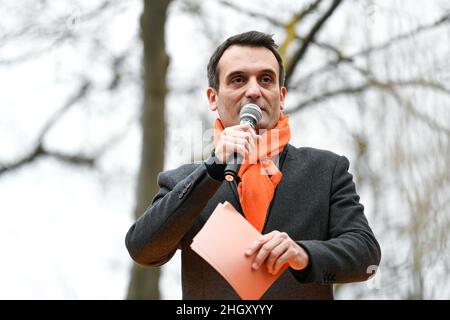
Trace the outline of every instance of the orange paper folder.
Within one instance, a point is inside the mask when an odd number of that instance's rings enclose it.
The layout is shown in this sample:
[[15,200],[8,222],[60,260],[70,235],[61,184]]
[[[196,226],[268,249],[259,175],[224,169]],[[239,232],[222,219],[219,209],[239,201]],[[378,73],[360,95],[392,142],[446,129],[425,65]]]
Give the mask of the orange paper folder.
[[219,204],[203,227],[194,238],[191,248],[217,270],[228,282],[243,300],[256,300],[260,298],[286,269],[287,265],[280,270],[278,274],[273,275],[268,272],[264,264],[256,271],[251,268],[255,255],[247,257],[244,252],[250,247],[251,243],[262,235],[229,203],[219,203]]

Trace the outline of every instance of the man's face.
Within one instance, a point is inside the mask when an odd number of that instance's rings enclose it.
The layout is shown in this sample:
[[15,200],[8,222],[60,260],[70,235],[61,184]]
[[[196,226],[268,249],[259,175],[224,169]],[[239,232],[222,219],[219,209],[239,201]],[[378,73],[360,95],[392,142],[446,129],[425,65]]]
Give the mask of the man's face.
[[257,129],[270,129],[276,126],[280,115],[280,110],[284,109],[284,102],[286,90],[283,86],[280,90],[279,83],[279,68],[278,63],[273,53],[268,49],[264,47],[256,47],[231,45],[223,54],[218,63],[219,77],[219,90],[210,87],[206,90],[211,110],[217,111],[224,127],[234,126],[239,124],[239,114],[241,109],[245,104],[253,103],[259,106],[262,110],[262,119],[258,122]]

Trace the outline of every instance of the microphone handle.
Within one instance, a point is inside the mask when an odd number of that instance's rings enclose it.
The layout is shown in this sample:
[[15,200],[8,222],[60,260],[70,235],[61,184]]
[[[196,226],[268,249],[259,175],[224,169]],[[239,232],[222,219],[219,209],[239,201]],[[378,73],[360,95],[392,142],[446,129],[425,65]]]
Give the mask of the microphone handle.
[[230,156],[227,162],[224,172],[225,178],[227,181],[231,181],[236,180],[239,169],[242,162],[242,157],[239,153],[234,153],[234,154]]
[[[232,154],[227,161],[227,163],[224,172],[225,179],[230,182],[239,180],[237,178],[239,169],[243,159],[241,155],[237,153]],[[245,117],[240,119],[240,124],[246,124],[244,123],[250,124],[250,125],[255,131],[256,122],[258,121],[255,117],[255,121],[247,119]]]

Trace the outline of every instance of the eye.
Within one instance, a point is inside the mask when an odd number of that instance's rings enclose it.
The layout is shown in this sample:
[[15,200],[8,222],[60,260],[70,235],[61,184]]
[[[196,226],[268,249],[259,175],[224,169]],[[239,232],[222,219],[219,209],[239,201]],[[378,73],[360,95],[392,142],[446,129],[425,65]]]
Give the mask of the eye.
[[232,84],[233,83],[238,84],[242,84],[244,82],[244,78],[241,76],[237,76],[231,79]]
[[262,75],[261,82],[264,84],[271,84],[273,81],[272,77],[268,75],[264,75],[263,77]]

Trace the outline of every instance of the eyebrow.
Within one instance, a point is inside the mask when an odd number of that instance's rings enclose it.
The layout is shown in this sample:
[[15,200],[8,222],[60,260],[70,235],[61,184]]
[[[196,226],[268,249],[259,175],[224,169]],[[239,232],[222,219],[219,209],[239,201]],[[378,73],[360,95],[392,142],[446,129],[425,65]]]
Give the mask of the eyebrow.
[[[245,74],[245,71],[237,70],[235,71],[233,71],[226,75],[225,79],[228,79],[234,76],[238,75]],[[264,69],[258,72],[262,73],[266,73],[271,74],[271,75],[276,77],[276,72],[272,69]]]

